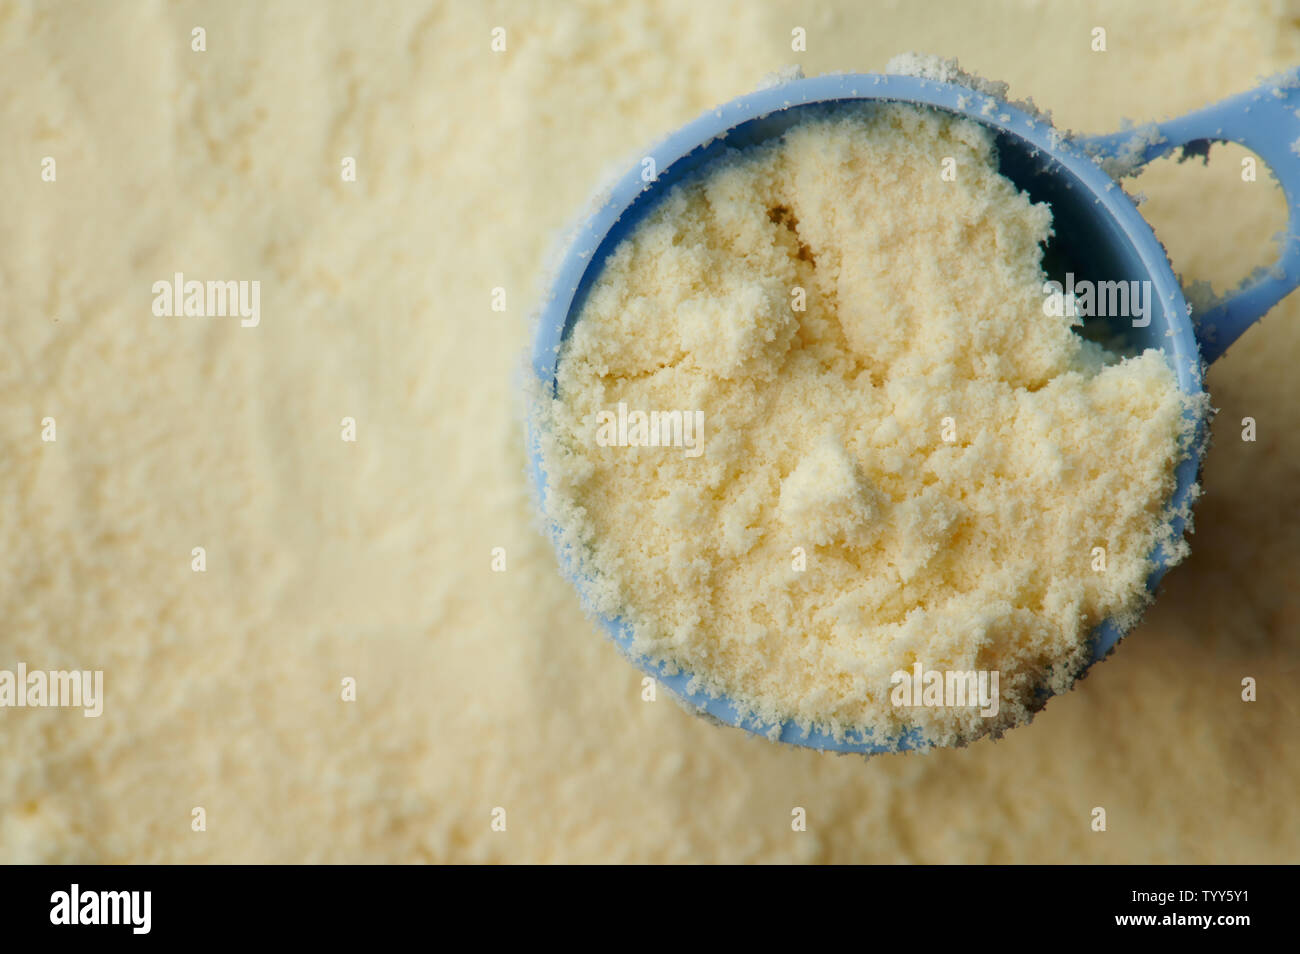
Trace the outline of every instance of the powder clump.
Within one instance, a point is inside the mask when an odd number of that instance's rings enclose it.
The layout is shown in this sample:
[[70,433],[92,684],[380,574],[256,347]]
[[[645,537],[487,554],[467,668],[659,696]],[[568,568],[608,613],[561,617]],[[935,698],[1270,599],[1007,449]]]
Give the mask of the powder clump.
[[[681,669],[762,721],[889,737],[916,727],[935,744],[957,744],[1025,722],[1041,703],[1040,689],[1064,690],[1087,660],[1087,636],[1105,618],[1135,619],[1147,599],[1144,585],[1193,418],[1166,361],[1157,350],[1122,359],[1075,334],[1069,318],[1045,314],[1042,248],[1051,235],[1051,213],[998,174],[992,136],[978,124],[920,108],[880,104],[818,108],[779,138],[721,157],[670,188],[608,257],[559,357],[555,391],[539,401],[547,512],[580,573],[591,610],[630,625],[634,651]],[[612,446],[594,440],[596,418],[622,402],[631,408],[704,414],[702,453],[669,446]],[[898,705],[898,673],[997,672],[996,706]]]

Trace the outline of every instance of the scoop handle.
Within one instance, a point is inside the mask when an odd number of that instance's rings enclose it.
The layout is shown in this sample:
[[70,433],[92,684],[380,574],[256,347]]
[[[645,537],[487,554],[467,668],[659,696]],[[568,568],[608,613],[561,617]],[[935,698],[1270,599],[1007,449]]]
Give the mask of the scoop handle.
[[1193,325],[1204,360],[1211,364],[1249,327],[1300,285],[1300,136],[1300,66],[1278,76],[1256,88],[1170,121],[1127,129],[1117,133],[1083,139],[1078,144],[1094,157],[1117,160],[1124,176],[1132,174],[1151,161],[1182,147],[1185,156],[1207,154],[1211,142],[1234,142],[1249,148],[1268,164],[1282,186],[1288,206],[1288,222],[1279,260],[1271,266],[1258,268],[1237,289],[1199,315],[1193,314]]

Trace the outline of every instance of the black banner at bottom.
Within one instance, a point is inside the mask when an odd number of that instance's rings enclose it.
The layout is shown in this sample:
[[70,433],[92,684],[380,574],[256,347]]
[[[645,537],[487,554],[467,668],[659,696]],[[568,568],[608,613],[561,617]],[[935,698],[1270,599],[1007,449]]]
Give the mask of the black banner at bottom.
[[[686,907],[694,921],[711,917],[702,899],[718,898],[717,926],[731,937],[770,930],[772,918],[803,924],[836,912],[862,919],[861,930],[915,928],[916,937],[966,935],[973,943],[985,929],[990,939],[1042,928],[1074,936],[1108,934],[1185,940],[1194,933],[1229,943],[1254,929],[1286,930],[1294,871],[1285,867],[1065,867],[894,867],[830,876],[763,869],[751,887],[742,871],[726,876],[748,890],[781,889],[739,904],[735,895],[692,880],[715,876],[706,869],[672,875],[674,884],[653,889],[647,906],[637,876],[594,892],[582,871],[549,870],[541,884],[525,871],[460,871],[451,883],[443,871],[412,867],[15,867],[1,869],[0,911],[6,942],[26,938],[146,942],[150,939],[218,941],[292,935],[296,942],[337,942],[452,925],[497,929],[513,924],[546,930],[563,918],[594,930],[630,903],[630,929],[642,928],[648,916],[674,918]],[[564,891],[567,876],[577,890]]]

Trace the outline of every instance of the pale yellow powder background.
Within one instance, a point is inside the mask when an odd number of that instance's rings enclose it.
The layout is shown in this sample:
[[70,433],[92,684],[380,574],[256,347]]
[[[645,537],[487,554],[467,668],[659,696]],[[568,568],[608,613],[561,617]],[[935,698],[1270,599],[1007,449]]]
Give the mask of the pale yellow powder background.
[[[808,71],[877,70],[903,49],[944,54],[1033,98],[1066,126],[1099,131],[1196,107],[1300,61],[1300,6],[1282,3],[662,3],[658,4],[0,4],[0,279],[4,311],[0,349],[0,667],[103,668],[107,700],[99,720],[68,710],[0,710],[0,861],[1293,861],[1300,857],[1300,707],[1292,693],[1300,650],[1300,437],[1292,417],[1300,392],[1300,298],[1283,304],[1209,373],[1219,416],[1190,558],[1122,649],[1025,729],[957,751],[859,761],[785,749],[693,719],[666,700],[641,702],[640,677],[584,618],[532,522],[513,379],[550,247],[599,178],[657,136],[794,61]],[[1238,150],[1220,150],[1208,168],[1163,164],[1141,179],[1148,215],[1186,276],[1230,282],[1260,262],[1283,220],[1280,195],[1239,179]],[[261,280],[262,324],[153,317],[151,285],[178,270],[194,278]],[[1259,679],[1259,702],[1239,701],[1243,676]],[[359,182],[340,181],[341,157],[357,157]],[[1090,52],[1090,30],[1107,27],[1109,52]],[[508,52],[489,51],[492,27],[507,27]],[[1245,415],[1259,421],[1258,443],[1238,439]],[[58,442],[40,442],[42,417],[58,419]],[[41,157],[57,158],[58,182],[40,181]],[[192,547],[207,547],[208,572],[190,571]],[[359,441],[340,441],[342,417],[357,418]],[[340,680],[357,678],[358,701],[340,702]],[[807,53],[790,51],[792,27],[808,30]],[[491,548],[507,549],[508,571],[490,572]],[[807,809],[809,831],[790,831],[792,807]],[[190,52],[193,27],[207,29],[207,53]],[[1093,807],[1106,808],[1109,831],[1090,831]],[[495,806],[508,809],[508,831],[489,830]],[[206,808],[207,832],[190,831],[193,807]],[[508,290],[507,312],[489,308],[496,286]]]

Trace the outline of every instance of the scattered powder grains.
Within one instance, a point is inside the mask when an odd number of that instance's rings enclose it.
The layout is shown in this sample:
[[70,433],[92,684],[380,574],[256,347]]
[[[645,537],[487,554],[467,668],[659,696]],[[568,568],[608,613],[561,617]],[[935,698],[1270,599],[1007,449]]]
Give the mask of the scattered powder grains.
[[[590,583],[586,595],[593,611],[631,623],[637,651],[679,667],[768,722],[791,720],[838,734],[863,728],[890,735],[915,725],[937,744],[957,744],[1028,720],[1040,685],[1063,691],[1086,660],[1086,636],[1105,617],[1131,625],[1146,600],[1144,585],[1190,417],[1168,364],[1156,350],[1123,361],[1073,333],[1069,319],[1045,316],[1041,252],[1052,217],[998,174],[991,138],[980,126],[936,112],[893,105],[822,110],[766,145],[728,154],[672,188],[608,259],[561,354],[555,398],[543,401],[547,510]],[[997,715],[972,706],[900,707],[893,704],[895,672],[997,670]],[[596,440],[620,405],[642,411],[703,413],[702,451],[630,437]],[[940,176],[942,156],[957,160],[956,182]],[[1094,547],[1105,548],[1105,570],[1097,571]]]

